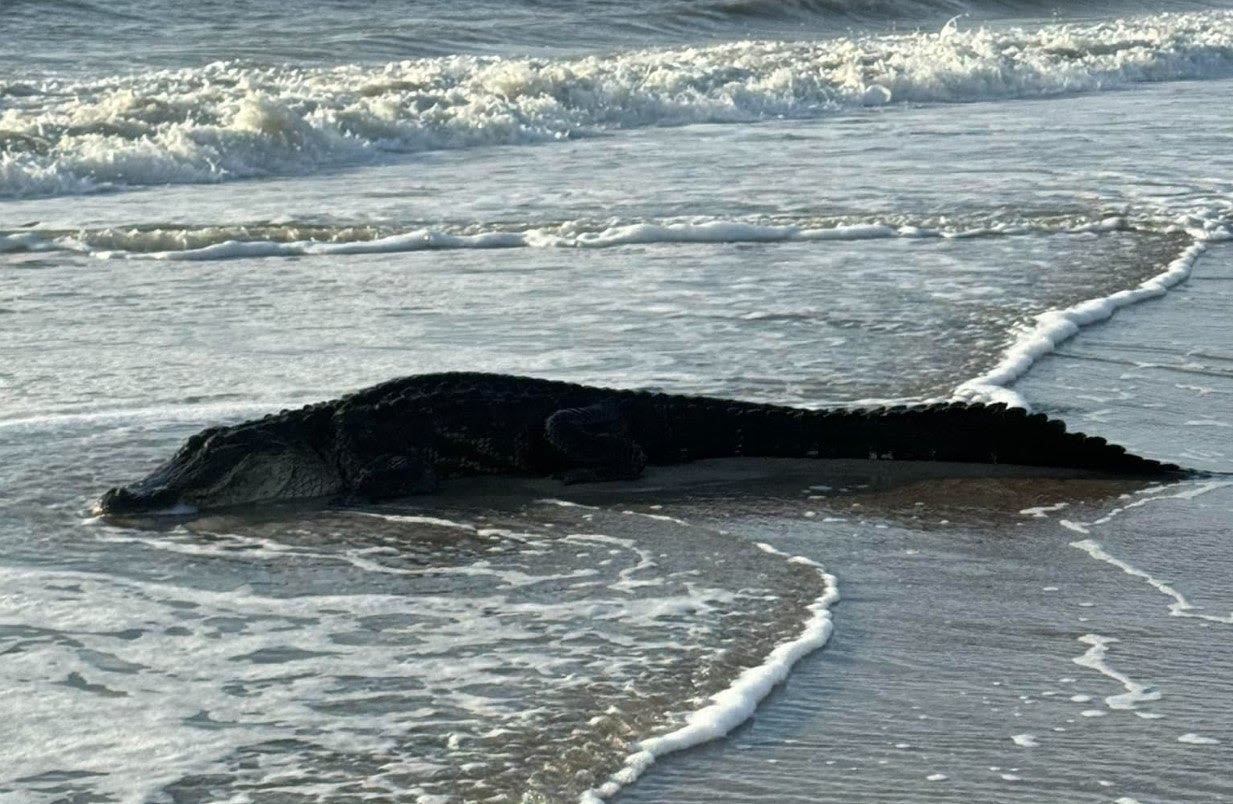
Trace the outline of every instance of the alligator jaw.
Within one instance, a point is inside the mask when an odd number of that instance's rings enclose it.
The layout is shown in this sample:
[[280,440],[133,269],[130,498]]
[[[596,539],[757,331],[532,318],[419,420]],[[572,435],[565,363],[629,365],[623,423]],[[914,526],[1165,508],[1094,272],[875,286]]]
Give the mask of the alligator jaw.
[[196,512],[196,507],[183,502],[164,488],[150,492],[134,491],[132,487],[114,487],[102,495],[94,508],[94,514],[102,516],[152,515],[182,515]]

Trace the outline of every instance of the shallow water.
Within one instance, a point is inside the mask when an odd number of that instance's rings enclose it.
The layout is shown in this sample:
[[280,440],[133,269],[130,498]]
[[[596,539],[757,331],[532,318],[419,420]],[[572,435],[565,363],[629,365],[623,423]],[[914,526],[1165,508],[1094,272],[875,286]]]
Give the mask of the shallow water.
[[[1174,485],[1096,486],[1077,481],[929,481],[889,491],[819,496],[751,509],[721,521],[734,534],[763,527],[782,550],[833,557],[845,591],[835,636],[824,650],[804,661],[782,690],[733,738],[660,765],[622,795],[620,801],[848,801],[852,800],[1147,801],[1227,800],[1233,793],[1226,770],[1230,748],[1229,674],[1233,661],[1224,632],[1233,625],[1233,599],[1227,588],[1233,489],[1227,474]],[[1192,280],[1167,297],[1080,335],[1016,386],[1038,406],[1149,453],[1185,455],[1189,464],[1228,473],[1231,439],[1194,434],[1218,432],[1233,408],[1220,401],[1233,390],[1225,356],[1211,344],[1229,342],[1228,316],[1200,314],[1224,297],[1233,251],[1214,247]],[[668,509],[703,526],[713,521],[704,510]]]
[[[734,666],[757,661],[777,642],[795,636],[801,609],[825,590],[817,572],[701,531],[676,532],[659,520],[652,535],[636,516],[540,503],[511,511],[405,514],[395,509],[283,517],[267,523],[208,519],[156,535],[106,528],[93,535],[106,557],[77,569],[30,567],[6,569],[5,619],[23,622],[7,629],[10,669],[33,697],[5,708],[16,750],[7,757],[8,792],[164,797],[182,801],[215,800],[222,790],[258,798],[277,793],[444,795],[469,800],[534,793],[578,795],[622,764],[630,735],[668,727],[682,701],[723,690]],[[62,736],[57,712],[77,710],[73,733]],[[63,762],[86,752],[69,775]],[[756,623],[758,638],[743,638]],[[123,576],[108,567],[123,562]]]
[[[64,6],[74,23],[50,32],[27,3],[8,42],[32,55],[0,80],[0,567],[0,705],[16,739],[0,746],[0,799],[241,800],[297,799],[572,800],[617,772],[626,783],[650,761],[641,741],[685,728],[718,735],[753,704],[776,646],[820,645],[830,622],[826,572],[756,546],[809,556],[840,578],[833,644],[807,660],[751,728],[694,755],[667,758],[623,795],[636,801],[808,796],[920,798],[1219,797],[1227,715],[1220,648],[1205,648],[1192,604],[1217,617],[1227,490],[1156,501],[1089,528],[1141,489],[1037,480],[932,480],[863,490],[861,478],[745,477],[683,492],[656,481],[618,491],[534,487],[361,510],[285,510],[260,520],[211,520],[123,530],[88,518],[99,492],[147,473],[193,432],[415,372],[466,368],[805,405],[947,397],[1027,342],[1037,315],[1135,287],[1193,251],[1193,275],[1162,300],[1126,308],[1034,365],[1013,390],[1071,424],[1162,459],[1227,471],[1227,261],[1233,167],[1228,116],[1233,30],[1224,10],[1113,20],[1095,5],[1043,20],[1019,5],[912,4],[862,16],[843,6],[724,7],[693,26],[604,5],[620,22],[578,22],[578,7],[509,6],[470,39],[377,28],[329,5],[292,41],[240,16],[224,53],[216,36],[220,4],[171,23],[156,6]],[[1163,689],[1162,701],[1085,718],[1068,696],[1127,693],[1105,666]],[[689,720],[723,689],[745,689],[720,712]],[[563,494],[595,509],[534,502]],[[1112,618],[1086,623],[1090,601]],[[750,41],[778,30],[788,44]],[[1191,775],[1161,770],[1155,753]]]

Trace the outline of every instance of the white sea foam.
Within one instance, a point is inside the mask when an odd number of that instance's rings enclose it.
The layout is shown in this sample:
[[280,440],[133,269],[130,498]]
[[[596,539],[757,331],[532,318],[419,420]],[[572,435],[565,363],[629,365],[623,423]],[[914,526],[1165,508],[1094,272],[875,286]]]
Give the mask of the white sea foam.
[[1038,519],[1047,518],[1047,514],[1061,510],[1067,507],[1070,503],[1064,502],[1055,504],[1033,507],[1022,509],[1019,513],[1023,515]]
[[59,249],[63,246],[45,237],[43,233],[32,230],[16,232],[0,235],[0,254],[30,251],[46,251]]
[[1119,683],[1125,688],[1126,692],[1108,696],[1104,700],[1109,709],[1118,710],[1136,710],[1141,703],[1157,701],[1162,697],[1161,692],[1153,686],[1140,683],[1112,667],[1106,660],[1109,645],[1119,641],[1114,638],[1091,634],[1079,637],[1079,641],[1090,646],[1083,655],[1073,659],[1074,663],[1094,670]]
[[1201,736],[1194,733],[1186,733],[1177,738],[1178,742],[1195,745],[1216,745],[1220,743],[1218,739],[1209,737]]
[[1074,336],[1085,326],[1108,319],[1120,308],[1163,295],[1172,287],[1188,278],[1196,261],[1206,248],[1204,241],[1196,241],[1189,246],[1159,274],[1143,282],[1136,288],[1119,291],[1107,296],[1088,300],[1064,309],[1049,311],[1036,316],[1034,325],[1021,332],[996,366],[987,373],[962,383],[954,392],[955,397],[963,400],[1005,404],[1016,407],[1029,408],[1029,403],[1009,386],[1025,374],[1036,361],[1055,350],[1058,345]]
[[948,221],[944,225],[922,226],[920,221],[888,218],[858,222],[842,219],[813,218],[781,222],[694,218],[678,220],[628,222],[615,219],[604,221],[571,220],[552,226],[530,226],[521,229],[489,228],[479,223],[462,232],[422,228],[388,234],[369,226],[310,227],[297,224],[140,229],[110,229],[73,231],[31,230],[0,236],[0,251],[67,251],[104,259],[150,259],[170,261],[204,261],[263,258],[397,253],[436,250],[477,250],[519,248],[571,248],[594,249],[656,244],[828,242],[882,239],[962,239],[1033,234],[1078,233],[1161,227],[1163,223],[1149,219],[1132,224],[1119,217],[1096,220],[1063,217],[1036,220],[1021,218]]
[[786,678],[793,665],[802,657],[822,647],[828,639],[833,629],[830,607],[839,600],[837,580],[818,563],[805,557],[789,555],[761,542],[758,547],[768,553],[785,557],[788,561],[814,567],[825,583],[825,592],[807,607],[811,614],[797,637],[774,648],[761,665],[748,669],[739,675],[728,688],[711,697],[708,705],[689,714],[683,726],[669,733],[645,739],[638,744],[638,750],[627,757],[623,768],[614,774],[602,785],[583,794],[582,802],[599,802],[614,795],[623,787],[632,783],[661,756],[695,746],[723,736],[751,716],[759,703],[775,686]]
[[639,516],[659,521],[669,522],[689,527],[690,523],[682,519],[666,515],[647,512],[643,512],[631,510],[626,510],[621,513],[628,515]]
[[221,62],[194,69],[158,71],[84,82],[51,79],[12,99],[1,116],[0,196],[24,196],[84,192],[126,185],[211,182],[281,173],[314,172],[322,167],[366,161],[385,154],[566,139],[608,129],[701,122],[745,122],[781,116],[812,117],[847,108],[905,102],[959,102],[1105,90],[1147,81],[1223,77],[1233,73],[1233,13],[1207,12],[1092,23],[1057,24],[1034,29],[977,30],[838,38],[812,42],[740,42],[710,46],[634,51],[572,59],[453,56],[392,63],[383,66],[347,65],[332,68],[260,67]]
[[[1198,619],[1221,624],[1233,624],[1233,613],[1226,615],[1216,615],[1201,613],[1201,607],[1190,602],[1172,584],[1156,577],[1151,573],[1111,554],[1097,540],[1083,539],[1071,543],[1072,547],[1083,551],[1093,558],[1115,567],[1129,575],[1143,579],[1153,588],[1173,601],[1169,606],[1170,616]],[[1152,493],[1162,491],[1159,487],[1148,489],[1138,499],[1113,509],[1092,522],[1076,522],[1061,519],[1060,524],[1068,529],[1088,536],[1094,527],[1106,525],[1127,511],[1167,500],[1189,500],[1217,490],[1233,486],[1233,481],[1214,480],[1201,482],[1180,484],[1171,488],[1171,493],[1164,494]]]
[[423,524],[438,527],[457,529],[474,532],[478,529],[473,525],[452,520],[429,516],[394,514],[364,511],[350,511],[344,513],[354,516],[372,517],[389,521],[413,524]]
[[[636,564],[626,566],[619,571],[616,581],[607,585],[609,589],[631,595],[641,588],[663,585],[664,580],[657,576],[645,577],[659,565],[651,551],[638,546],[634,540],[599,534],[571,534],[563,538],[567,542],[597,543],[614,546],[634,554],[638,559]],[[688,524],[680,520],[670,519],[673,523]]]
[[1147,572],[1109,554],[1099,542],[1089,539],[1070,543],[1072,547],[1082,550],[1092,557],[1116,567],[1129,575],[1141,578],[1155,589],[1173,600],[1169,607],[1170,616],[1191,618],[1224,624],[1233,624],[1233,613],[1221,616],[1201,613],[1196,610],[1201,608],[1188,601],[1180,592],[1167,582],[1159,579]]
[[599,510],[597,507],[556,498],[543,498],[536,501],[537,503],[566,508],[577,508],[593,510]]

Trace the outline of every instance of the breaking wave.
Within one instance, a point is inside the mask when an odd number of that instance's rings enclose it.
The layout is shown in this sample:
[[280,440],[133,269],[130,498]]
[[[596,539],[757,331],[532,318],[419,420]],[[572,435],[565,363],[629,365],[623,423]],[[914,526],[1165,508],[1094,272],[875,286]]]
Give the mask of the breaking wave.
[[1072,234],[1122,231],[1189,232],[1195,236],[1227,235],[1228,221],[1207,222],[1212,234],[1180,221],[1079,215],[927,218],[891,215],[876,219],[816,218],[754,220],[707,218],[648,220],[572,220],[552,225],[500,226],[485,223],[454,227],[393,228],[362,224],[332,226],[290,223],[186,227],[143,227],[64,231],[45,229],[0,231],[0,253],[63,251],[87,255],[99,259],[141,259],[188,261],[394,253],[435,250],[529,248],[610,248],[633,245],[664,244],[814,242],[892,239],[957,239],[1042,234]]
[[635,127],[754,121],[778,117],[813,118],[852,108],[908,102],[943,103],[1043,96],[1123,87],[1141,82],[1233,76],[1233,12],[1201,12],[1094,23],[1057,24],[1034,29],[960,30],[950,24],[940,32],[841,38],[808,42],[747,41],[708,46],[633,51],[576,58],[511,58],[460,55],[389,63],[383,66],[265,67],[235,61],[79,82],[61,78],[0,85],[0,197],[28,197],[90,192],[137,185],[216,182],[262,176],[303,174],[431,150],[546,142]]

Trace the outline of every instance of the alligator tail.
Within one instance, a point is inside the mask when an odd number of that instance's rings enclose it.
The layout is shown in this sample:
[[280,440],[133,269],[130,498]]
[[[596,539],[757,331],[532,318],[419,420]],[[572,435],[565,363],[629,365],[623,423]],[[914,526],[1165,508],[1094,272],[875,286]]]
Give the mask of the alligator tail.
[[989,405],[958,402],[919,406],[808,411],[772,406],[753,406],[730,409],[725,425],[733,428],[724,450],[728,455],[957,462],[1033,466],[1088,470],[1111,474],[1158,475],[1183,473],[1178,466],[1138,456],[1101,438],[1067,431],[1064,422],[999,404]]

